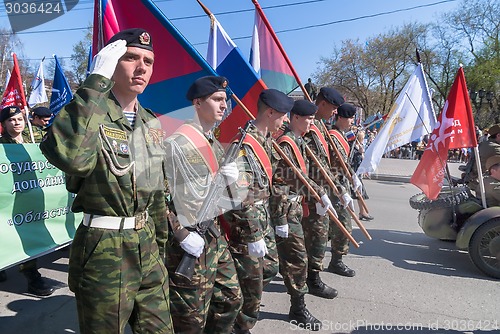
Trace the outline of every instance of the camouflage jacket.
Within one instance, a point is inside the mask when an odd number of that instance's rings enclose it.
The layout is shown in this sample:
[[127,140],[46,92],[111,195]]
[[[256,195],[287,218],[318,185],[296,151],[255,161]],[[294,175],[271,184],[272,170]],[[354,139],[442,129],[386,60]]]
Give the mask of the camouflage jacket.
[[99,75],[95,74],[89,76],[75,94],[73,98],[59,113],[55,118],[40,146],[41,151],[52,164],[66,173],[66,186],[69,191],[77,194],[73,206],[73,211],[100,215],[130,217],[147,210],[155,223],[158,233],[166,233],[166,208],[164,198],[164,179],[162,168],[164,154],[161,125],[152,111],[137,104],[137,117],[133,129],[124,115],[121,107],[112,94],[113,82]]
[[[308,189],[294,172],[292,168],[282,158],[277,162],[277,167],[273,174],[273,195],[271,198],[271,213],[272,221],[275,226],[287,224],[287,213],[289,205],[289,198],[298,195],[304,196],[306,202],[312,201],[313,203],[317,202],[311,194]],[[320,197],[326,193],[324,189],[313,181],[307,174],[302,171],[290,145],[285,142],[281,142],[280,147],[286,155],[298,169],[300,173],[316,192]],[[305,148],[306,143],[303,138],[296,136],[287,126],[281,136],[287,136],[293,139],[299,148],[306,165],[306,169],[309,170],[309,159],[307,159]]]
[[[350,166],[349,159],[349,152],[346,151],[343,146],[335,136],[330,135],[336,147],[340,154],[340,157],[336,156],[334,148],[330,150],[331,157],[331,166],[332,172],[337,175],[338,182],[342,185],[344,189],[351,189],[350,183],[348,178],[345,172],[340,163],[339,158],[343,160],[349,171],[353,176],[355,173]],[[341,135],[345,140],[347,142],[344,132],[339,129],[333,124],[331,131],[335,131]]]
[[[43,129],[38,126],[34,125],[32,125],[32,129],[35,143],[39,143],[43,140],[42,139],[46,132],[46,129]],[[31,138],[28,126],[27,125],[23,131],[23,137],[29,138],[27,142],[31,143]]]
[[[231,187],[239,199],[242,199],[241,208],[226,212],[223,216],[229,224],[231,229],[231,241],[246,243],[254,242],[260,240],[263,236],[262,226],[268,226],[261,224],[261,219],[268,219],[259,213],[255,206],[258,205],[263,205],[267,208],[269,204],[269,198],[271,194],[271,183],[262,164],[253,149],[248,144],[243,144],[236,160],[239,171],[239,178]],[[276,152],[272,147],[271,136],[265,136],[252,124],[246,133],[257,140],[267,154],[272,169],[275,170],[278,160],[278,156]]]
[[[176,132],[165,140],[166,155],[165,160],[165,171],[168,181],[168,189],[169,195],[167,199],[167,204],[171,211],[175,213],[176,217],[170,215],[170,222],[173,228],[176,239],[180,241],[184,239],[188,232],[184,227],[194,227],[196,219],[212,181],[214,174],[218,168],[218,163],[222,158],[224,154],[223,147],[213,135],[213,133],[204,134],[201,126],[191,121],[184,123],[191,126],[198,132],[199,138],[203,138],[204,143],[194,144],[194,138],[189,138]],[[201,145],[208,145],[207,153],[215,156],[216,162],[213,168],[209,167],[204,157],[194,145]]]
[[[328,153],[325,149],[320,138],[312,131],[310,131],[303,136],[303,138],[306,144],[320,163],[334,183],[341,194],[347,191],[346,190],[339,181],[337,169],[331,168],[331,164],[330,160],[332,156],[332,149],[329,141],[327,137],[328,135],[325,131],[325,127],[320,122],[322,121],[314,119],[314,123],[319,130],[328,148]],[[311,160],[309,170],[309,177],[319,185],[325,188],[331,188],[319,168],[306,153],[307,160]]]
[[[4,143],[5,144],[7,143],[20,144],[8,135],[5,135],[0,137],[0,143]],[[23,130],[22,136],[23,140],[23,143],[32,143],[29,134],[25,134]]]

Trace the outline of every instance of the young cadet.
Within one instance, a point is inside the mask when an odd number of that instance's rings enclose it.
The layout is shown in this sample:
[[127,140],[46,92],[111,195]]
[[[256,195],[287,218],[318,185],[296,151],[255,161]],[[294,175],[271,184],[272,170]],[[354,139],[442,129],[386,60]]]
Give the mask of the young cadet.
[[[166,263],[170,279],[170,292],[172,317],[176,333],[230,333],[242,304],[241,292],[233,260],[224,236],[220,231],[219,219],[216,214],[210,218],[215,227],[207,231],[202,237],[197,231],[197,217],[216,173],[221,173],[225,178],[224,188],[238,179],[238,169],[235,161],[219,166],[224,154],[222,146],[214,136],[213,128],[217,121],[221,121],[227,107],[226,100],[226,90],[228,83],[225,77],[207,76],[198,79],[191,85],[186,95],[187,99],[192,101],[195,111],[195,120],[184,123],[166,142],[166,172],[170,194],[169,207],[172,211],[169,215],[169,238]],[[192,279],[176,272],[176,271],[185,252],[197,258]],[[214,198],[211,203],[215,206],[219,203]],[[219,209],[214,207],[213,213]]]
[[[350,147],[346,138],[344,132],[350,129],[356,113],[356,106],[344,102],[337,110],[335,117],[335,123],[329,133],[340,155],[331,157],[333,167],[338,171],[339,179],[344,189],[350,189],[350,183],[341,166],[339,159],[342,159],[350,170],[353,180],[353,191],[362,190],[361,182],[349,165],[348,161],[349,157]],[[330,222],[330,228],[329,232],[331,241],[331,246],[332,258],[328,267],[328,271],[344,276],[351,277],[355,276],[355,271],[351,269],[342,261],[342,257],[348,253],[349,249],[349,240],[340,230],[336,224]],[[338,214],[338,219],[350,234],[352,231],[352,226],[351,217],[347,208],[348,204],[354,211],[354,204],[352,199],[348,194],[344,194],[347,200],[340,201],[335,204],[335,208]]]
[[[40,143],[47,130],[48,125],[52,116],[52,112],[46,107],[41,106],[32,109],[32,113],[33,117],[31,122],[32,126],[33,135],[36,143]],[[27,137],[30,137],[29,130],[26,126],[23,132],[23,134],[25,133]]]
[[[321,216],[316,212],[314,201],[308,202],[309,210],[309,215],[302,218],[302,225],[308,257],[308,267],[307,284],[309,289],[309,293],[319,297],[330,299],[334,298],[338,295],[338,291],[326,285],[321,279],[319,274],[323,269],[323,261],[328,241],[329,221],[329,217],[325,215]],[[318,109],[316,113],[310,129],[303,137],[306,144],[320,163],[331,179],[337,183],[338,188],[340,188],[336,176],[330,172],[330,154],[327,139],[328,133],[324,130],[325,128],[320,122],[330,119],[334,114],[339,106],[343,104],[344,100],[341,94],[333,88],[329,87],[322,87],[315,102]],[[309,176],[315,183],[324,187],[327,191],[330,198],[334,198],[333,193],[331,189],[319,168],[314,162],[310,162]],[[312,160],[306,154],[307,160]]]
[[69,264],[69,287],[75,293],[81,333],[124,333],[128,321],[134,333],[173,333],[169,307],[168,277],[164,263],[164,249],[159,250],[157,240],[166,244],[167,229],[164,181],[162,170],[163,152],[160,123],[151,110],[143,108],[136,97],[142,93],[148,84],[153,71],[154,55],[151,36],[144,29],[136,28],[117,32],[94,58],[91,73],[70,102],[58,113],[40,145],[42,152],[52,164],[66,173],[66,186],[69,191],[77,194],[71,210],[84,213],[83,220],[76,232],[71,248]]
[[320,203],[309,195],[309,191],[304,191],[305,187],[292,169],[283,159],[279,161],[273,180],[274,194],[272,198],[272,216],[276,231],[276,240],[280,263],[279,267],[288,293],[291,297],[291,305],[289,315],[289,320],[292,324],[316,331],[321,328],[321,322],[317,319],[307,310],[304,300],[304,295],[309,291],[306,283],[308,264],[308,257],[305,244],[303,228],[301,223],[303,216],[309,215],[307,202],[312,201],[316,203],[314,209],[319,216],[324,216],[329,208],[334,209],[326,192],[308,177],[308,166],[303,135],[309,131],[318,107],[306,100],[296,100],[291,111],[289,126],[285,128],[284,132],[277,140],[279,145],[304,178],[322,198]]
[[269,198],[271,194],[273,167],[277,163],[276,153],[273,149],[270,134],[276,132],[282,125],[284,119],[293,106],[293,99],[276,89],[266,89],[260,94],[257,106],[257,116],[248,129],[237,160],[240,172],[238,181],[234,185],[235,191],[245,197],[239,209],[226,212],[224,216],[230,228],[229,248],[234,260],[244,300],[242,308],[237,317],[233,333],[249,333],[257,321],[263,289],[278,274],[278,258],[273,230],[270,223],[269,204]]

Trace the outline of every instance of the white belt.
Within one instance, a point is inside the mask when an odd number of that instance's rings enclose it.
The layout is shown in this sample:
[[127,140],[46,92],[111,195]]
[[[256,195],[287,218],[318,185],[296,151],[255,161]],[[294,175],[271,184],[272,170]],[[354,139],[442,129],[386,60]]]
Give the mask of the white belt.
[[292,195],[287,197],[287,200],[291,202],[301,202],[302,200],[302,196],[300,195]]
[[268,201],[264,201],[263,199],[256,201],[252,204],[257,205],[263,205]]
[[[136,217],[126,217],[106,216],[96,215],[85,213],[83,219],[83,225],[88,227],[108,229],[116,230],[123,229],[132,229],[136,228]],[[146,220],[147,220],[148,216],[147,212],[142,213],[144,214],[137,215]]]

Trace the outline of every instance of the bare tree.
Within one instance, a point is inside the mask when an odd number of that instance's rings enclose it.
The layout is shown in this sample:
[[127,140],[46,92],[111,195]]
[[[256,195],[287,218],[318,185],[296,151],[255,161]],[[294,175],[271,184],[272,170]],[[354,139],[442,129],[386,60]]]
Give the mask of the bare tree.
[[367,116],[379,112],[386,114],[390,109],[414,68],[416,61],[415,50],[418,45],[426,45],[428,26],[414,23],[393,29],[386,33],[377,35],[363,43],[352,40],[343,41],[340,48],[336,48],[330,58],[322,58],[323,66],[315,75],[316,81],[323,85],[331,85],[336,87],[358,106],[362,107]]

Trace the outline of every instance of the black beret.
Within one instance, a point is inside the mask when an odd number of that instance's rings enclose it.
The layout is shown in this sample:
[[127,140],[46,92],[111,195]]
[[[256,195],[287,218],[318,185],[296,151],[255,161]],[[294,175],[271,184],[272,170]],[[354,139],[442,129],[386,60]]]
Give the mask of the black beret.
[[124,40],[127,42],[126,47],[137,47],[151,51],[153,51],[152,39],[149,33],[145,30],[141,28],[133,28],[131,29],[127,29],[119,32],[110,38],[106,45],[107,45],[118,40]]
[[2,122],[20,113],[21,113],[21,109],[19,107],[15,106],[10,106],[3,108],[0,113],[0,122]]
[[286,113],[290,112],[294,104],[294,100],[282,92],[278,90],[274,89],[264,89],[260,94],[258,98],[268,106],[278,112],[282,113]]
[[186,94],[186,98],[191,101],[198,98],[210,95],[218,91],[225,91],[228,84],[227,78],[220,76],[206,76],[197,79],[189,88]]
[[296,100],[291,111],[293,114],[301,116],[309,116],[315,114],[318,108],[315,104],[306,100]]
[[33,109],[32,110],[33,114],[42,117],[48,117],[52,116],[52,112],[46,107],[40,106],[42,107],[37,107]]
[[356,113],[357,109],[354,105],[346,103],[343,103],[337,110],[338,117],[339,116],[345,118],[352,118]]
[[341,94],[336,90],[334,88],[328,87],[322,87],[320,90],[320,94],[323,96],[326,101],[334,105],[341,106],[345,101]]

